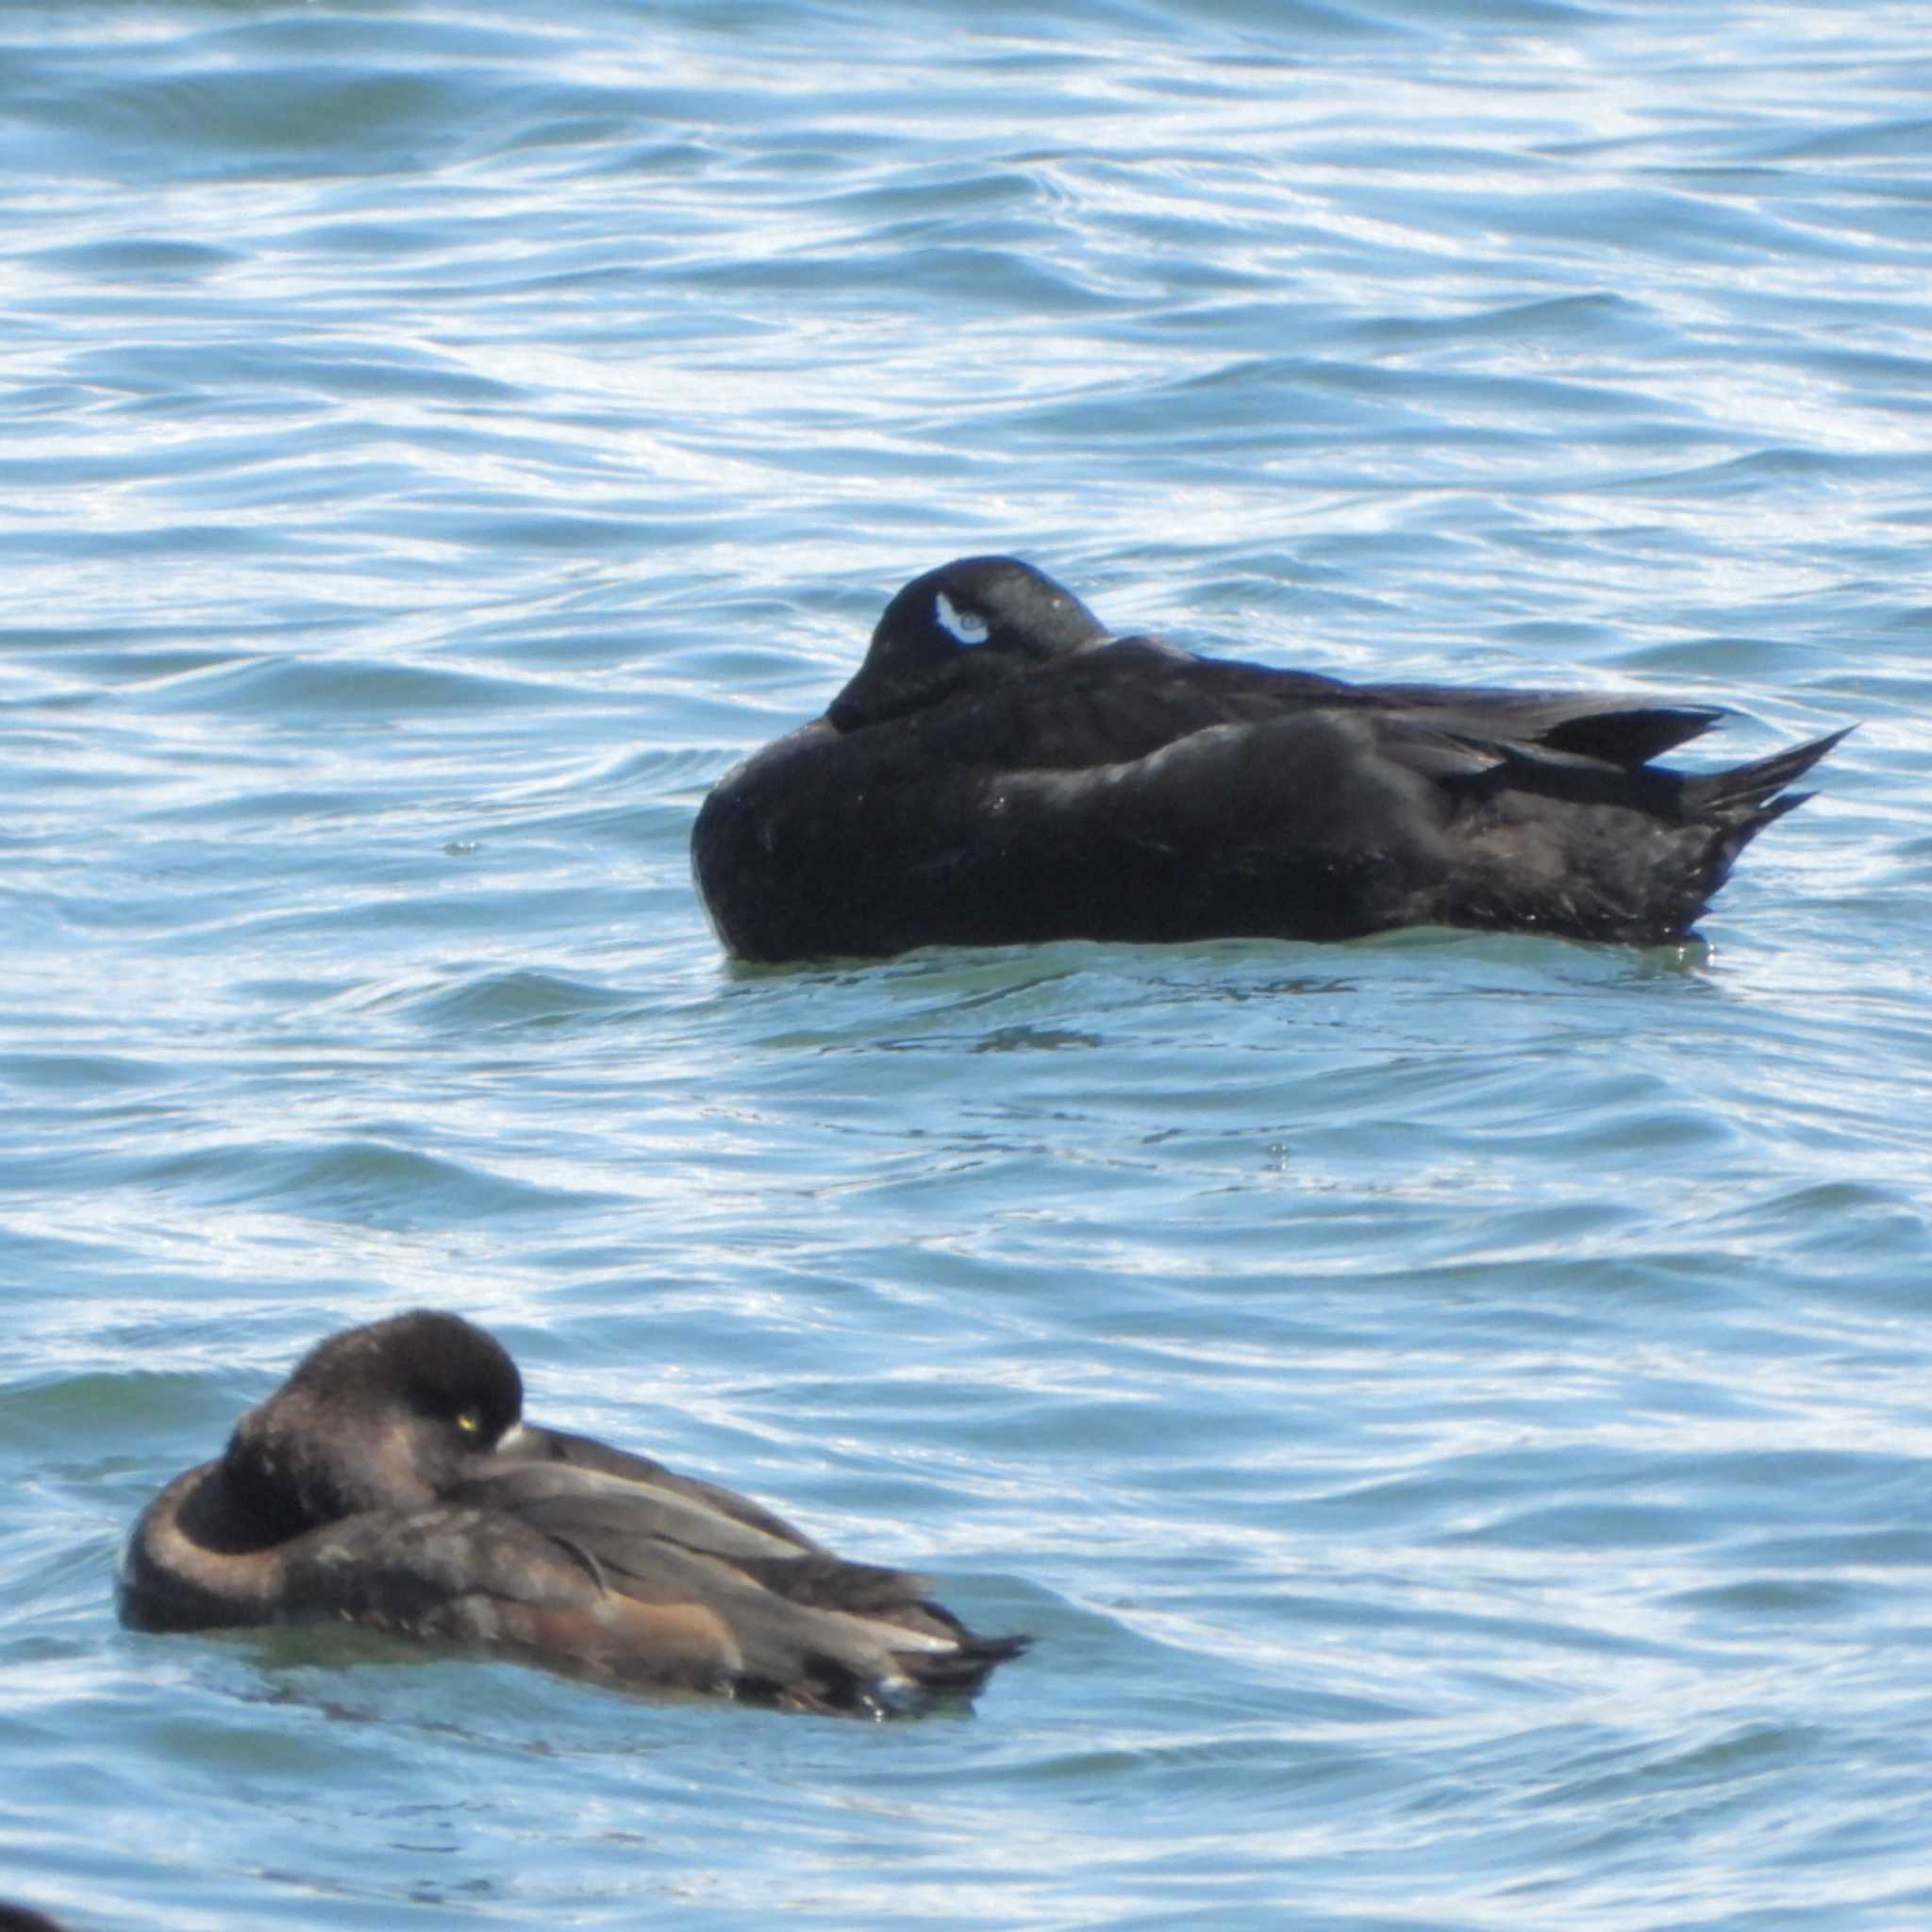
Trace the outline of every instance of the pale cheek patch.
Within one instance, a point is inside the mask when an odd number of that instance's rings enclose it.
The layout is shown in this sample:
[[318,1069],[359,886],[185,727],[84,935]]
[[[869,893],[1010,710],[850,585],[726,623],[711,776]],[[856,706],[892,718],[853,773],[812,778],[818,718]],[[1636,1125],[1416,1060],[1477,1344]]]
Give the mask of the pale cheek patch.
[[942,591],[937,593],[935,604],[935,619],[939,625],[963,646],[974,646],[985,642],[990,633],[990,625],[987,619],[975,612],[960,611]]

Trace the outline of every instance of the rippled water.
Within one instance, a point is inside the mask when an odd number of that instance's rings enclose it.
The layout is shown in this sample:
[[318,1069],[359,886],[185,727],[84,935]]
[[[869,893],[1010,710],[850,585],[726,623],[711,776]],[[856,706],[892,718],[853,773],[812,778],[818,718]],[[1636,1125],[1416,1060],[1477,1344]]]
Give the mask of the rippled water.
[[[8,8],[0,23],[6,393],[0,403],[0,1870],[78,1927],[846,1924],[1564,1928],[1920,1926],[1932,1917],[1932,1399],[1927,1396],[1932,623],[1932,67],[1917,6],[1462,0],[911,6],[228,4]],[[1329,672],[1644,690],[1736,708],[1719,759],[1857,721],[1811,805],[1752,848],[1691,954],[1426,934],[1360,943],[936,952],[864,968],[734,970],[707,933],[686,871],[695,804],[732,758],[824,706],[896,585],[950,555],[1026,554],[1119,624]],[[879,1728],[629,1698],[525,1671],[312,1634],[157,1639],[117,1627],[111,1561],[136,1509],[330,1327],[429,1302],[490,1322],[523,1358],[535,1411],[736,1482],[856,1553],[927,1568],[974,1623],[1040,1633],[970,1718]]]

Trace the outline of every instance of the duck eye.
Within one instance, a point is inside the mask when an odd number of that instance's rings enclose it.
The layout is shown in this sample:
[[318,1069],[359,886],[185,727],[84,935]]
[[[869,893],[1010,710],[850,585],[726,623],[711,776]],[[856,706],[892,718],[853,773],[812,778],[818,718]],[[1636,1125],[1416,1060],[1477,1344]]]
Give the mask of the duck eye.
[[483,1427],[483,1420],[480,1410],[473,1407],[458,1412],[455,1419],[457,1428],[467,1437],[481,1434]]
[[985,643],[991,628],[989,620],[979,612],[959,609],[942,590],[936,594],[934,612],[936,621],[958,644],[970,646]]

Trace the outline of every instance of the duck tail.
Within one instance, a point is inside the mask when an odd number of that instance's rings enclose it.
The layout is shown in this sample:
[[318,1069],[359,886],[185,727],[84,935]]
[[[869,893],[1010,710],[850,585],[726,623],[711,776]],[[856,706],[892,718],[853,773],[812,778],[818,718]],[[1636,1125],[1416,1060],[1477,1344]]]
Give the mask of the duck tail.
[[1741,830],[1740,845],[1769,824],[1806,802],[1813,792],[1791,792],[1787,789],[1820,762],[1856,727],[1848,726],[1761,759],[1688,781],[1684,800],[1693,815]]
[[1032,1644],[1032,1636],[1023,1634],[991,1637],[967,1632],[950,1651],[901,1654],[900,1658],[914,1687],[918,1707],[924,1707],[933,1704],[968,1702],[977,1695],[996,1668],[1024,1653]]
[[1673,895],[1672,915],[1677,929],[1670,938],[1683,938],[1727,878],[1741,851],[1765,828],[1815,795],[1812,791],[1788,789],[1827,755],[1855,727],[1849,726],[1751,763],[1683,780],[1678,802],[1688,820],[1705,829],[1701,855],[1680,881],[1678,893]]

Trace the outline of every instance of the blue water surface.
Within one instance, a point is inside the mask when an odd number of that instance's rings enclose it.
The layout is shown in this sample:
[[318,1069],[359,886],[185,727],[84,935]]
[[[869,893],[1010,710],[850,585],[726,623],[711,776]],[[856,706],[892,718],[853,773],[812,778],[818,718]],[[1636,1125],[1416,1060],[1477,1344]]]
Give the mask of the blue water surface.
[[[98,2],[0,14],[0,1892],[107,1927],[1345,1927],[1360,1932],[1920,1927],[1932,1921],[1932,66],[1921,6],[1829,0],[965,0],[955,6],[575,0],[456,10],[424,0]],[[1856,722],[1809,805],[1752,847],[1692,949],[1653,954],[1425,932],[1346,945],[1053,946],[755,972],[722,958],[689,883],[690,821],[720,772],[832,697],[896,586],[954,554],[1024,554],[1120,625],[1329,673],[1619,690],[1732,708],[1707,766]],[[158,1638],[119,1628],[111,1569],[132,1516],[329,1329],[424,1304],[495,1327],[523,1360],[534,1412],[737,1484],[852,1553],[923,1569],[975,1624],[1039,1636],[967,1717],[876,1727],[666,1701],[325,1631]]]

